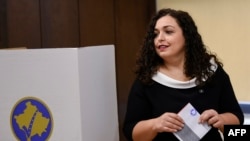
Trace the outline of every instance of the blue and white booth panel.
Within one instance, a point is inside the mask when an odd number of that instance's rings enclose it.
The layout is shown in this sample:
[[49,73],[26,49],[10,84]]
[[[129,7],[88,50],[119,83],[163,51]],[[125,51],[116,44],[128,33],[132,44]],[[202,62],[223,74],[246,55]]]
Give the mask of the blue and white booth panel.
[[250,101],[239,101],[239,103],[244,114],[244,124],[246,125],[250,125]]

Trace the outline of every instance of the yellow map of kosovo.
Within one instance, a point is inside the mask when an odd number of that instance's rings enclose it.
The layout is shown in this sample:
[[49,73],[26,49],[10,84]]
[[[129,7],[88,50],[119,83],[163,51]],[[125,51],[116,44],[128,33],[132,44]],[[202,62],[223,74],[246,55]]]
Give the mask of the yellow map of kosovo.
[[43,117],[42,113],[40,112],[39,111],[36,106],[32,105],[31,102],[27,102],[26,105],[26,107],[22,114],[17,115],[16,114],[15,119],[20,129],[24,131],[26,133],[27,141],[30,141],[32,136],[36,135],[37,133],[40,137],[44,131],[45,133],[46,131],[46,129],[49,123],[50,119]]

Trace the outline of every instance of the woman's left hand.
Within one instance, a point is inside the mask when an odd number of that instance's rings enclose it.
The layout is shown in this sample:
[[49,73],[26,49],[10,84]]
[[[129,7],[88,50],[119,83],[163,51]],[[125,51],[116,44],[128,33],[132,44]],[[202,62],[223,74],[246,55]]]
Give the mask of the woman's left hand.
[[205,111],[201,114],[200,119],[200,123],[202,123],[206,122],[210,125],[216,128],[222,128],[224,125],[224,121],[221,115],[219,114],[218,113],[218,112],[213,109],[210,109]]

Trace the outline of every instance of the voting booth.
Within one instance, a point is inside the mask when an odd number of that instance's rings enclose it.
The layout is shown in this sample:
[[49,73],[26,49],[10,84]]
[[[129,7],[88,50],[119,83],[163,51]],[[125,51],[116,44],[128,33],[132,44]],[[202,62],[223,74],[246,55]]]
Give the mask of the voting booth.
[[115,53],[113,44],[96,46],[76,48],[31,49],[11,50],[0,50],[0,134],[0,141],[13,141],[17,140],[24,141],[119,141],[119,135],[117,105],[116,88]]

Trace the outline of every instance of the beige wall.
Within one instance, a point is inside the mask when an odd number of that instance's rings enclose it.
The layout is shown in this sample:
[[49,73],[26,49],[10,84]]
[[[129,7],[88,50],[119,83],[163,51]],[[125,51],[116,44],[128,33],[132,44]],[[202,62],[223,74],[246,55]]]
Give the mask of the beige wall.
[[243,101],[250,101],[250,74],[249,76],[250,70],[250,15],[247,13],[250,13],[250,1],[246,0],[180,0],[157,0],[157,10],[164,8],[171,8],[183,10],[188,11],[195,21],[198,27],[199,31],[203,38],[204,42],[209,48],[213,52],[217,54],[224,64],[224,69],[229,73],[238,100]]

